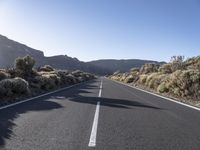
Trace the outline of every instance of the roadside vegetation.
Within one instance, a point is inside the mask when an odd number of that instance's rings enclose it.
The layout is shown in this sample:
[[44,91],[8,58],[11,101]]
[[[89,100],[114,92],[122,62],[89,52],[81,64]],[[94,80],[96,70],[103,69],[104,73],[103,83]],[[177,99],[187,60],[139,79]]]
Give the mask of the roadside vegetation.
[[119,81],[131,84],[134,86],[138,86],[142,88],[163,94],[163,95],[176,98],[177,100],[181,100],[187,103],[194,104],[197,106],[200,104],[200,56],[195,57],[188,59],[184,61],[184,57],[182,56],[173,56],[170,62],[162,65],[152,64],[146,64],[144,65],[140,68],[134,68],[129,71],[131,72],[121,73],[118,71],[109,77],[110,79]]
[[0,69],[0,99],[1,99],[0,103],[1,105],[9,103],[15,101],[20,98],[30,97],[56,89],[66,86],[71,85],[89,80],[90,80],[95,78],[95,76],[89,73],[83,72],[79,70],[74,71],[62,70],[57,70],[48,65],[46,65],[36,69],[34,69],[35,61],[32,57],[28,56],[26,56],[22,58],[17,58],[15,61],[15,68]]

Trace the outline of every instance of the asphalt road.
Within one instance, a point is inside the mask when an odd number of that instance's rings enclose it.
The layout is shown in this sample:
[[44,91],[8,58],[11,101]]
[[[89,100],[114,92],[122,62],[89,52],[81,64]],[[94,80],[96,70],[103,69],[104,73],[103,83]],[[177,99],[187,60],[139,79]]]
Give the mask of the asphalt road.
[[200,111],[175,103],[121,84],[102,78],[84,83],[62,91],[30,101],[0,110],[0,149],[13,150],[85,150],[89,149],[106,150],[200,150]]

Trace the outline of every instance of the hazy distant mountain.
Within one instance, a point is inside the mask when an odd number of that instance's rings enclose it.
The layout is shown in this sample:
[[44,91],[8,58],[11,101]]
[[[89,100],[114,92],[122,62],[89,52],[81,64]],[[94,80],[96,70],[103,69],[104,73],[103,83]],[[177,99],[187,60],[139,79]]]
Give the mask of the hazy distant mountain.
[[105,74],[110,73],[109,70],[103,69],[99,67],[93,66],[92,64],[88,64],[84,62],[80,61],[76,58],[69,57],[66,55],[60,55],[49,57],[45,57],[43,52],[38,50],[36,50],[25,45],[14,41],[7,38],[7,37],[0,35],[0,68],[3,68],[10,67],[14,66],[14,62],[17,57],[20,57],[28,55],[33,56],[36,61],[36,66],[34,67],[38,67],[43,65],[48,64],[55,68],[59,69],[63,69],[74,70],[78,69],[89,72],[94,73],[101,74]]
[[111,71],[112,72],[114,72],[118,70],[122,72],[126,72],[130,70],[130,69],[134,67],[138,67],[140,68],[143,64],[148,63],[157,63],[162,64],[165,62],[160,62],[148,60],[131,59],[123,59],[119,60],[111,59],[102,59],[104,60],[99,60],[88,62],[90,64],[103,68],[105,68]]
[[0,68],[12,67],[16,58],[28,55],[33,56],[36,61],[36,67],[38,67],[46,64],[50,65],[55,68],[60,69],[76,70],[77,69],[89,72],[103,75],[106,74],[110,74],[117,70],[124,71],[124,72],[129,70],[133,67],[140,67],[145,63],[153,63],[151,62],[158,63],[154,61],[138,60],[100,60],[88,62],[84,62],[80,61],[76,58],[73,58],[66,55],[60,55],[49,57],[45,57],[43,52],[38,50],[36,50],[25,45],[14,41],[7,38],[7,37],[0,35]]

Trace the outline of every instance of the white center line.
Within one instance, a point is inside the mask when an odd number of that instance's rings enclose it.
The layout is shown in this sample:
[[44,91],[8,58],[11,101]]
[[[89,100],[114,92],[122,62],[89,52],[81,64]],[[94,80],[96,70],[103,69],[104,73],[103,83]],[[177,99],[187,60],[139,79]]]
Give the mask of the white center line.
[[[99,113],[100,105],[100,101],[97,102],[97,103],[94,119],[92,129],[89,142],[88,146],[91,147],[95,147],[96,145],[96,141],[97,129],[98,123]],[[98,97],[101,97],[102,89],[102,80],[101,83]]]

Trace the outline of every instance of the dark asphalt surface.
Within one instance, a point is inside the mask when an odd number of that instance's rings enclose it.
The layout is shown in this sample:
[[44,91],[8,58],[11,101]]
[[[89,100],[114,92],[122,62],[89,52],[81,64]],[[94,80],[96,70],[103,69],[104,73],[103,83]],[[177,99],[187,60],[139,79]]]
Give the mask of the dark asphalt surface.
[[[76,86],[66,90],[27,102],[4,109],[0,111],[0,149],[11,150],[85,150],[89,149],[106,150],[200,150],[200,111],[172,102],[166,100],[161,98],[106,79],[102,77],[103,83],[102,96],[98,97],[101,79],[91,81]],[[100,101],[100,110],[99,114],[97,135],[96,142],[96,147],[88,147],[97,102]]]

